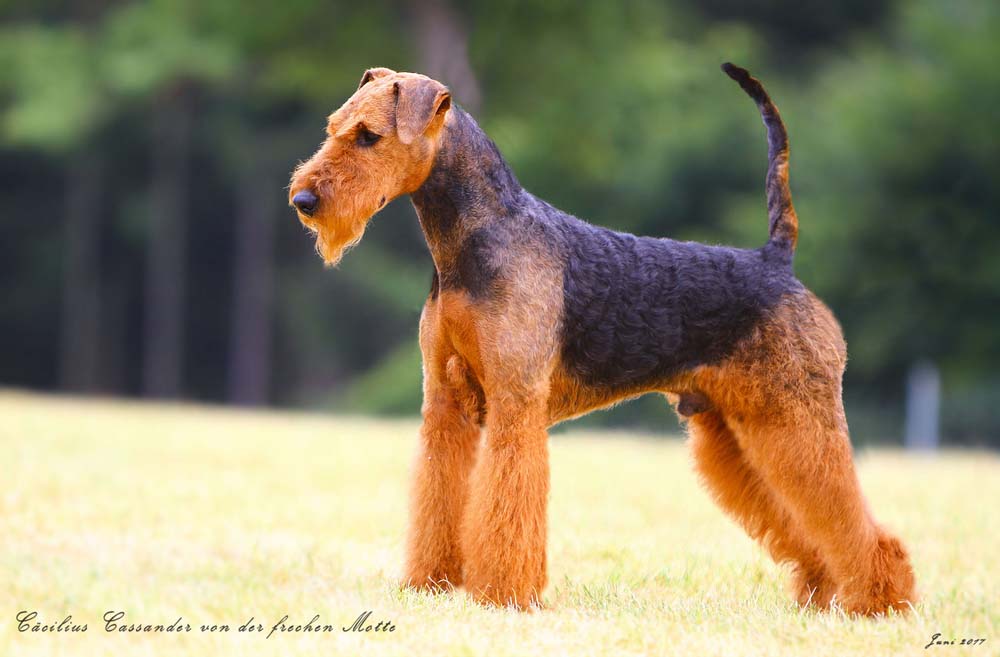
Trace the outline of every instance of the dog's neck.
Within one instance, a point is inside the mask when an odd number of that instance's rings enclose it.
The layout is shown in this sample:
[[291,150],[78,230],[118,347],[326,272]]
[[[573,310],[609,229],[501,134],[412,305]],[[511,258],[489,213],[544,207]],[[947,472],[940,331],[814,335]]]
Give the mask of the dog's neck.
[[447,269],[457,255],[466,237],[491,222],[502,221],[524,203],[526,194],[497,148],[471,116],[457,106],[453,106],[444,124],[439,148],[429,176],[411,197],[432,256],[439,271]]

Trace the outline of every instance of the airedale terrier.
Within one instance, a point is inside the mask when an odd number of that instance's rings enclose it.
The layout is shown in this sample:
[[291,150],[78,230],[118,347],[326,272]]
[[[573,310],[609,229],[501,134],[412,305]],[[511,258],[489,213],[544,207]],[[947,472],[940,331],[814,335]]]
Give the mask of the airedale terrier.
[[546,583],[547,498],[549,493],[548,426],[647,392],[662,392],[688,420],[691,448],[699,475],[715,500],[779,561],[792,564],[796,601],[827,608],[833,599],[849,612],[873,614],[907,607],[915,598],[913,573],[903,544],[874,520],[856,477],[840,388],[847,352],[839,325],[828,308],[796,279],[791,268],[798,227],[788,184],[788,139],[779,113],[759,82],[742,69],[727,63],[723,68],[756,102],[768,132],[769,158],[766,185],[770,240],[761,248],[748,250],[630,235],[595,226],[560,211],[523,189],[495,146],[469,114],[453,104],[447,87],[425,76],[377,68],[366,71],[356,93],[328,118],[327,136],[317,153],[295,170],[288,195],[302,223],[317,234],[317,248],[327,264],[335,264],[362,235],[368,220],[394,198],[410,193],[434,263],[433,283],[420,319],[419,340],[423,358],[423,419],[413,481],[404,582],[432,590],[462,585],[479,601],[522,608],[537,605]]

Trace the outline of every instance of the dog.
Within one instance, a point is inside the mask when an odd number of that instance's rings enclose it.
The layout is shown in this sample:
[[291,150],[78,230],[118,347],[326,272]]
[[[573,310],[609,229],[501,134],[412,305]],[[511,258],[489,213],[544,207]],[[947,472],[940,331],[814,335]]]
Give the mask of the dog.
[[793,595],[799,604],[829,607],[834,600],[847,612],[869,615],[907,609],[916,598],[914,574],[902,542],[876,522],[864,498],[854,468],[841,387],[847,347],[832,312],[794,276],[792,264],[799,229],[788,183],[788,137],[780,115],[760,82],[743,69],[727,63],[722,68],[757,103],[768,137],[767,204],[770,237],[760,249],[740,249],[625,234],[592,225],[558,210],[523,189],[498,150],[469,114],[453,103],[447,86],[423,75],[376,68],[365,71],[357,91],[327,119],[327,137],[317,152],[294,171],[288,197],[301,222],[316,234],[317,250],[330,266],[361,238],[369,219],[395,197],[409,193],[434,262],[433,283],[421,315],[419,337],[423,360],[423,419],[413,480],[404,583],[431,591],[462,586],[479,602],[525,609],[539,606],[547,575],[548,426],[650,391],[664,394],[686,421],[696,469],[713,499],[779,562],[791,564]]

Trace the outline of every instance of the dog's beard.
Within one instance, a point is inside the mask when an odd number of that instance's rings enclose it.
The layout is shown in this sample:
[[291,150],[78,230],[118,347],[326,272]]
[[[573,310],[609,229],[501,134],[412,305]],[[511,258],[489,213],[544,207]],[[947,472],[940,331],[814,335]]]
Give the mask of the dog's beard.
[[342,259],[344,255],[362,239],[367,223],[366,219],[348,224],[340,224],[337,229],[332,230],[321,226],[317,231],[316,250],[323,260],[326,267],[336,267]]

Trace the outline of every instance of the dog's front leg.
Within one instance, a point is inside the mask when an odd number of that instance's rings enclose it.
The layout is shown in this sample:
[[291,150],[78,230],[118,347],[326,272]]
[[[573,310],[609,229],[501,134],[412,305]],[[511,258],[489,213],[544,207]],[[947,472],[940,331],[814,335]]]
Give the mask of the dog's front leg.
[[460,525],[468,492],[468,481],[480,435],[480,427],[476,418],[471,416],[456,391],[431,373],[426,383],[420,442],[412,480],[410,519],[404,582],[410,586],[434,590],[459,586],[462,582],[462,552],[460,544]]
[[462,530],[462,548],[465,559],[464,578],[466,589],[480,602],[524,608],[538,605],[546,580],[547,505],[549,489],[549,468],[546,424],[547,408],[544,398],[524,398],[505,390],[491,398],[487,392],[486,436],[470,480],[470,494]]

